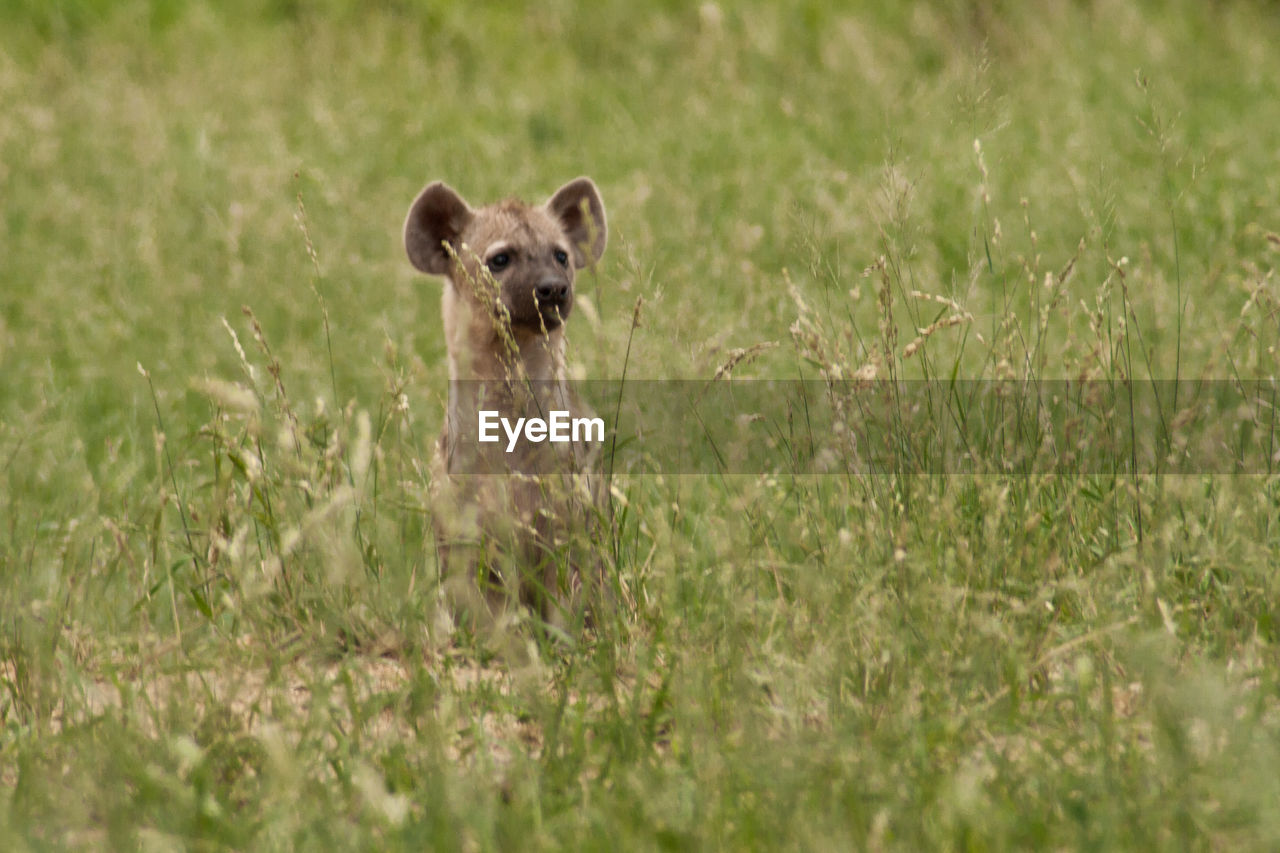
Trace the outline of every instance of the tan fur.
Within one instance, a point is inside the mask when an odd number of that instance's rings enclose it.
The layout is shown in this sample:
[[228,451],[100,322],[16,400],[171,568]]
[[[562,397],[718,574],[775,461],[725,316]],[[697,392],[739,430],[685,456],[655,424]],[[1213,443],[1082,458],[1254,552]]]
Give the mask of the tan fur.
[[566,383],[564,324],[572,310],[575,271],[598,260],[607,244],[604,209],[595,185],[585,177],[566,184],[543,205],[531,206],[512,199],[474,210],[444,183],[430,183],[412,204],[404,228],[405,247],[412,263],[423,272],[446,277],[441,307],[449,363],[450,391],[446,422],[433,464],[435,534],[442,567],[454,601],[473,612],[479,609],[474,578],[486,586],[487,611],[494,614],[518,598],[550,618],[553,604],[570,605],[581,589],[580,558],[565,547],[589,529],[597,499],[590,474],[592,453],[585,446],[538,444],[507,454],[504,442],[483,445],[475,441],[479,409],[493,409],[512,419],[565,408],[575,416],[585,414]]

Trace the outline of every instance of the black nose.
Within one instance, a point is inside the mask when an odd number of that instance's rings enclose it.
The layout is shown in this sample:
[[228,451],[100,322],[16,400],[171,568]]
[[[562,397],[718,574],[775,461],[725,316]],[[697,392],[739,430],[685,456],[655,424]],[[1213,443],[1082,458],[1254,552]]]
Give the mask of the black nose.
[[535,288],[535,296],[540,306],[553,306],[563,304],[567,296],[569,287],[566,282],[558,280],[550,280],[539,283]]

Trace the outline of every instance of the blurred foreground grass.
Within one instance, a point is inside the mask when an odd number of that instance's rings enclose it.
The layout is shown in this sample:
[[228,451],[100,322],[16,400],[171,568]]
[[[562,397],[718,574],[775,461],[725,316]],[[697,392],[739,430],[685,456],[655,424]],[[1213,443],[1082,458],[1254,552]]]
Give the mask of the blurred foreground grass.
[[594,176],[610,209],[611,245],[570,331],[583,376],[620,377],[636,299],[645,299],[627,376],[708,379],[730,362],[737,377],[1274,378],[1280,337],[1280,53],[1280,10],[1267,2],[798,4],[547,4],[534,11],[440,4],[92,2],[0,3],[0,841],[4,847],[669,848],[1274,848],[1280,841],[1280,689],[1275,568],[1280,550],[1280,485],[1274,477],[788,477],[655,477],[620,480],[618,546],[609,559],[627,606],[580,645],[493,653],[534,641],[526,629],[496,644],[454,634],[439,607],[425,501],[425,461],[441,418],[445,376],[436,283],[413,274],[399,247],[401,216],[421,184],[442,177],[476,203],[513,193],[537,200],[576,173]]

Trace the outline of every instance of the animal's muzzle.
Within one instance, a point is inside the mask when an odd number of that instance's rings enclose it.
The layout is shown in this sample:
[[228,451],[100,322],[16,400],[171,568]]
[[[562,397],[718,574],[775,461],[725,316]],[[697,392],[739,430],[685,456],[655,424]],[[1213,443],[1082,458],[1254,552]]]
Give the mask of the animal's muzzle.
[[544,311],[552,308],[564,306],[568,300],[570,290],[568,282],[560,280],[549,280],[539,283],[534,290],[538,306]]

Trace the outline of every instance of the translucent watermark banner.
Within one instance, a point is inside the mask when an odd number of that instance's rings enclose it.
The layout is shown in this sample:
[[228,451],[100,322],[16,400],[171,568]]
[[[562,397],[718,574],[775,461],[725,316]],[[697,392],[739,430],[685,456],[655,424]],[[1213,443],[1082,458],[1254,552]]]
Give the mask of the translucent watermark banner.
[[553,383],[454,383],[451,428],[458,470],[468,470],[474,457],[489,460],[473,470],[502,471],[504,464],[569,447],[594,467],[619,473],[722,474],[794,473],[799,474],[1271,474],[1280,471],[1280,384],[1270,380],[1124,381],[665,381],[631,380]]

